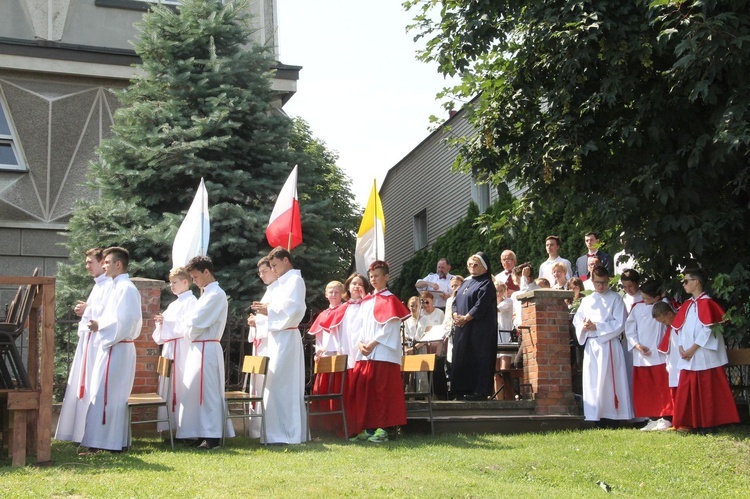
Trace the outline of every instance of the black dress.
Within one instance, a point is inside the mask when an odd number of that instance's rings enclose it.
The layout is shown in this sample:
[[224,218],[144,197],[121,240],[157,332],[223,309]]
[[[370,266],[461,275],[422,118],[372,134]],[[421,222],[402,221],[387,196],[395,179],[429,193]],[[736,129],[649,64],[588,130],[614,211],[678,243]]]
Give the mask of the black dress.
[[489,273],[478,276],[473,276],[465,281],[458,290],[453,303],[453,311],[460,315],[469,314],[474,318],[462,327],[454,326],[453,355],[451,391],[457,395],[466,395],[487,396],[492,395],[497,346],[497,301],[495,288]]

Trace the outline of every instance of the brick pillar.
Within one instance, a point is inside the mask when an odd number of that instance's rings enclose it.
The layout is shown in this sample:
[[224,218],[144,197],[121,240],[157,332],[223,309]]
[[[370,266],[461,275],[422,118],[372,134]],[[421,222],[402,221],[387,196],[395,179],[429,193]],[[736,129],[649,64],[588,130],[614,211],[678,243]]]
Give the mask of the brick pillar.
[[143,322],[140,336],[135,340],[136,354],[136,371],[132,393],[148,393],[157,391],[158,383],[158,376],[156,372],[156,367],[159,354],[159,348],[151,337],[155,327],[154,316],[160,313],[161,293],[167,283],[163,281],[136,277],[131,280],[141,294],[142,316]]
[[571,414],[576,412],[574,396],[572,389],[572,375],[570,363],[569,324],[569,313],[564,299],[573,297],[573,292],[549,289],[538,289],[520,295],[519,299],[522,303],[522,317],[523,325],[531,328],[522,330],[523,335],[522,339],[524,366],[524,375],[526,382],[530,384],[535,395],[537,414]]

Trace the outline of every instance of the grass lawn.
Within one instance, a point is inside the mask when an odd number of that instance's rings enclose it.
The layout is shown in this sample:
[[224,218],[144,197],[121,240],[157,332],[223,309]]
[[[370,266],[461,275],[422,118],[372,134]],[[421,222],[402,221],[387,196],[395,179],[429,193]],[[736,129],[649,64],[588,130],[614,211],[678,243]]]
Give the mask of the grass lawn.
[[611,487],[610,496],[658,498],[743,497],[750,496],[750,426],[735,426],[710,436],[684,435],[677,432],[642,432],[635,430],[598,430],[505,436],[487,435],[403,436],[384,444],[350,443],[334,440],[319,440],[300,446],[260,446],[258,442],[238,437],[229,441],[226,449],[200,451],[179,445],[173,454],[159,439],[138,438],[131,452],[120,454],[105,453],[84,457],[78,456],[74,444],[53,441],[53,467],[10,468],[7,456],[0,457],[0,497],[295,497],[383,496],[404,497],[607,497],[600,481]]

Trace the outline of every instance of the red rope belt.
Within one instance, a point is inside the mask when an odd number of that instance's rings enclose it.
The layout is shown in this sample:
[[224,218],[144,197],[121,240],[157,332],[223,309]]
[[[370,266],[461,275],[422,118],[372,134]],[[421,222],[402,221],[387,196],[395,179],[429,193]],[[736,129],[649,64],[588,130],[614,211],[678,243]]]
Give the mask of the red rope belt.
[[82,370],[78,395],[78,399],[82,399],[84,397],[85,389],[85,385],[87,369],[87,362],[89,354],[89,344],[92,333],[90,330],[87,335],[83,352],[84,356]]
[[200,400],[199,405],[203,406],[202,405],[203,399],[203,380],[204,364],[204,360],[205,344],[211,342],[220,343],[220,340],[193,340],[193,343],[202,343],[201,356],[200,384]]
[[612,376],[614,396],[614,404],[616,410],[619,406],[619,401],[617,396],[615,375],[612,350],[612,341],[610,341],[609,346],[610,364]]
[[111,355],[113,348],[119,344],[130,343],[134,343],[134,340],[124,340],[111,346],[109,350],[108,355],[105,373],[104,403],[102,424],[105,425],[106,423],[106,412],[108,401],[108,379],[110,367]]

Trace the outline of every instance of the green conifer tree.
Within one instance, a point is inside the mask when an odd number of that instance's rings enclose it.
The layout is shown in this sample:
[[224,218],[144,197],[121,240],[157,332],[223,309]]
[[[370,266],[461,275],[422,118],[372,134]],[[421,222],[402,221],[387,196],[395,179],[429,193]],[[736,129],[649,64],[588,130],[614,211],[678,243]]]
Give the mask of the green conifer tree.
[[315,289],[327,280],[345,276],[354,244],[354,208],[349,181],[335,164],[336,157],[315,139],[302,121],[295,132],[292,121],[272,105],[278,97],[271,88],[273,59],[270,50],[251,42],[245,3],[214,0],[187,0],[176,10],[156,5],[144,18],[133,46],[142,61],[141,71],[118,96],[119,103],[110,137],[99,148],[99,159],[90,165],[89,185],[100,194],[95,200],[80,202],[70,223],[69,249],[75,266],[60,268],[60,307],[67,307],[89,284],[79,263],[87,247],[120,245],[131,251],[131,274],[164,280],[171,266],[171,243],[203,177],[210,197],[211,236],[209,252],[217,270],[217,278],[230,297],[230,309],[239,317],[249,302],[260,297],[262,284],[256,276],[256,261],[270,250],[264,233],[275,199],[295,163],[299,165],[298,187],[303,219],[304,244],[294,251],[304,276],[312,276],[310,299],[321,296]]

